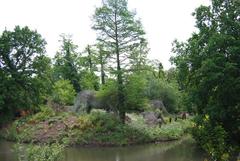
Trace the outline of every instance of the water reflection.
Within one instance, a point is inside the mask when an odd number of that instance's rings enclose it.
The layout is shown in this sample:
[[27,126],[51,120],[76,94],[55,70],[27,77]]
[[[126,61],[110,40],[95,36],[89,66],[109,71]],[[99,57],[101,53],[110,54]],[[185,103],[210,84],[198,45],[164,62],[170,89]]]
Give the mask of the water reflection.
[[[203,161],[204,157],[203,153],[196,146],[192,139],[186,138],[179,141],[172,142],[168,142],[157,144],[151,144],[134,146],[124,147],[110,147],[106,148],[96,147],[75,147],[67,148],[65,152],[65,156],[64,161]],[[0,161],[17,161],[16,156],[11,149],[13,147],[13,143],[8,142],[4,141],[0,141]]]
[[157,144],[152,144],[135,146],[127,147],[122,147],[100,148],[84,148],[80,147],[70,148],[66,150],[66,157],[64,161],[121,161],[194,161],[202,161],[204,158],[202,151],[196,147],[192,139],[188,138],[180,141],[172,142]]
[[12,143],[0,140],[0,161],[15,161],[17,160],[17,156],[15,154],[12,149],[13,149],[13,145],[15,144]]

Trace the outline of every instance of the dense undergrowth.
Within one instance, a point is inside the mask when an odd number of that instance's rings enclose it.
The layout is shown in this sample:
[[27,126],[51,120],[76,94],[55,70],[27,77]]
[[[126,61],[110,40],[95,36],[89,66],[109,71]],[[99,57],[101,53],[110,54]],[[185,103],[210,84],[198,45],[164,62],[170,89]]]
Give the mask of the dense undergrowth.
[[62,143],[65,145],[72,145],[76,144],[81,145],[110,146],[121,145],[119,146],[133,144],[155,142],[179,139],[193,123],[189,120],[178,120],[180,121],[164,124],[161,128],[158,126],[148,126],[141,115],[133,114],[128,114],[128,120],[126,124],[122,124],[120,120],[113,114],[102,111],[94,111],[89,114],[78,115],[73,113],[63,112],[55,113],[51,108],[43,107],[40,113],[23,118],[17,120],[7,127],[1,130],[0,136],[8,140],[32,143],[53,143],[57,142]]

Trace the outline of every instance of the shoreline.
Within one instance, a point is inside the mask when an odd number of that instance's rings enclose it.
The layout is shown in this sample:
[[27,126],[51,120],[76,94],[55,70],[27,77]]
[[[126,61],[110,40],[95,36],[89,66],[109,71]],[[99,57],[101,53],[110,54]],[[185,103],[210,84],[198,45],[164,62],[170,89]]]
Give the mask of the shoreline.
[[[66,148],[114,148],[131,147],[138,146],[153,145],[157,145],[163,143],[173,143],[178,141],[182,141],[180,142],[187,140],[194,140],[190,134],[187,134],[177,139],[173,139],[157,141],[149,142],[136,143],[124,145],[104,145],[88,144],[84,145],[78,144],[67,145]],[[0,138],[0,141],[8,142],[14,144],[20,143],[18,142],[13,140],[9,140],[2,138]],[[20,144],[28,145],[32,144],[29,142],[21,142]],[[33,145],[43,145],[45,144],[41,144],[33,143]]]
[[38,119],[39,114],[20,120],[15,121],[7,127],[0,130],[0,137],[6,141],[39,144],[46,144],[59,143],[68,146],[97,147],[120,147],[145,144],[157,144],[163,142],[169,142],[179,140],[187,135],[187,129],[191,127],[191,120],[181,120],[177,122],[164,124],[161,128],[157,126],[148,126],[144,121],[142,117],[138,115],[134,115],[132,121],[122,125],[119,120],[107,113],[93,112],[94,113],[78,116],[67,113],[63,113],[59,115],[55,115],[47,116],[44,120]]

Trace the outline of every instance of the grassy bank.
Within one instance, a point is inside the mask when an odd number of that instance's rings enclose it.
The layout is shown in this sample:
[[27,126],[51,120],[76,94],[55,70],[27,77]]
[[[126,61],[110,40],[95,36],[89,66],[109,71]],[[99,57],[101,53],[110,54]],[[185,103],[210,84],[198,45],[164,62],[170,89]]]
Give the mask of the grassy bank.
[[101,146],[118,146],[153,142],[173,140],[180,138],[192,124],[190,120],[180,120],[176,122],[168,123],[161,127],[155,126],[150,127],[145,122],[141,115],[129,114],[127,123],[123,124],[112,114],[106,113],[102,111],[94,111],[90,114],[78,115],[66,112],[56,113],[52,110],[48,108],[43,108],[42,111],[34,115],[14,121],[11,125],[1,130],[0,134],[2,138],[13,141],[40,143],[51,143],[56,142],[63,143],[66,145],[72,145],[76,144],[80,145]]

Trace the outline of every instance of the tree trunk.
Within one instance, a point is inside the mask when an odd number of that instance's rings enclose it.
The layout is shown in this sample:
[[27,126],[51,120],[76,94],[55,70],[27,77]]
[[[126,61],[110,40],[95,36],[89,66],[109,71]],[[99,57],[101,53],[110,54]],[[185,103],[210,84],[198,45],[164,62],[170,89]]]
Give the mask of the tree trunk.
[[67,46],[66,53],[66,57],[65,57],[67,61],[67,65],[69,66],[70,70],[68,74],[69,74],[69,78],[65,78],[65,79],[69,79],[74,88],[77,94],[78,93],[81,91],[81,87],[79,83],[79,79],[77,75],[75,74],[77,74],[77,70],[76,69],[72,64],[70,53],[70,48],[68,44]]
[[117,14],[115,10],[115,42],[116,48],[117,64],[117,75],[118,91],[118,101],[117,108],[119,111],[119,116],[123,124],[124,122],[125,124],[125,116],[126,114],[124,104],[125,104],[124,101],[125,103],[124,94],[124,90],[123,83],[122,72],[120,60],[120,54],[119,47],[118,34],[117,17],[116,18]]
[[103,59],[104,56],[101,50],[100,52],[100,58],[99,56],[100,62],[100,67],[101,81],[102,85],[106,84],[105,83],[105,78],[104,65],[104,57]]
[[[119,115],[122,122],[125,123],[125,112],[124,101],[125,103],[124,94],[124,90],[123,83],[122,72],[120,64],[119,51],[119,50],[116,50],[117,54],[116,52],[117,56],[117,73],[118,89],[118,103],[117,107],[119,110]],[[116,48],[118,49],[118,47]]]
[[88,45],[87,49],[88,53],[88,57],[89,69],[90,72],[93,73],[93,67],[91,53],[90,46]]
[[101,66],[101,82],[103,86],[105,83],[105,78],[104,65],[102,61],[102,59],[100,64]]

